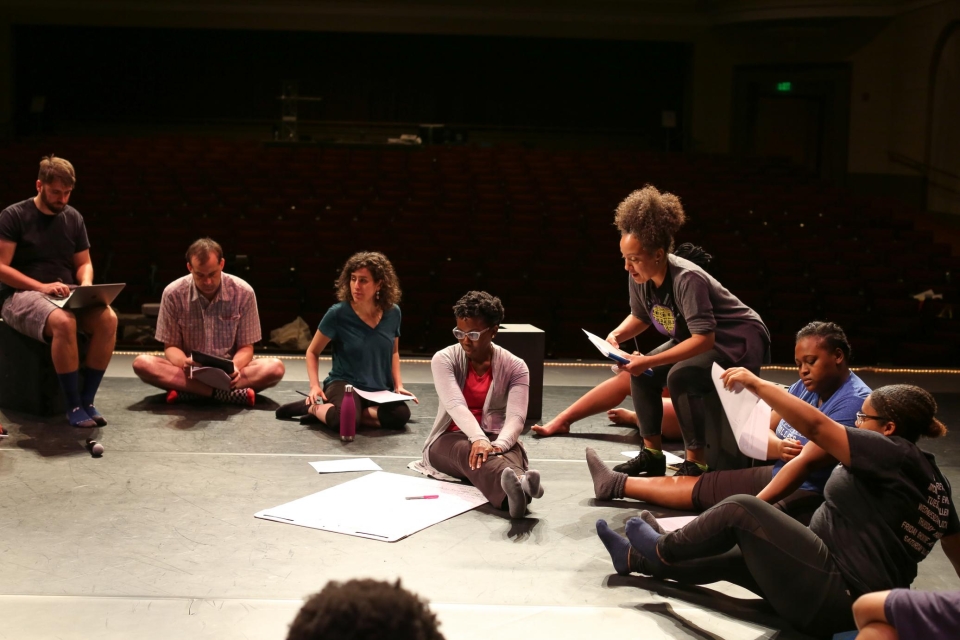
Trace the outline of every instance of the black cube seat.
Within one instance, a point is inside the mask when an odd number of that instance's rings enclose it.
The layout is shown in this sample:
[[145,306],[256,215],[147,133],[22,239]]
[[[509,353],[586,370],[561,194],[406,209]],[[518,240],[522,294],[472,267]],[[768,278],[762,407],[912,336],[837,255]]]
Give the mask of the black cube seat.
[[[37,415],[50,415],[66,412],[65,401],[52,361],[50,346],[19,333],[0,319],[0,408],[25,412]],[[82,348],[83,340],[78,338]]]

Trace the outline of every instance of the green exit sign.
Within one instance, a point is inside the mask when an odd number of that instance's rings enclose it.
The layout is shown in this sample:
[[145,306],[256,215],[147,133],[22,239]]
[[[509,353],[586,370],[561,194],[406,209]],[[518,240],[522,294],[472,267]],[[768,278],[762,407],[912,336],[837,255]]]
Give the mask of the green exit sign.
[[792,83],[788,81],[784,82],[779,82],[775,85],[778,92],[792,92]]

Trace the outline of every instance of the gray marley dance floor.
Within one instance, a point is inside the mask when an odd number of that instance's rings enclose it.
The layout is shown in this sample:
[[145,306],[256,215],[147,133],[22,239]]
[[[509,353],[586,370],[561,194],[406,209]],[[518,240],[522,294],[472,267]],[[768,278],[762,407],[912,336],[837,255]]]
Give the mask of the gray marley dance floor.
[[[0,446],[0,638],[257,638],[281,640],[303,599],[332,579],[363,577],[395,579],[430,600],[448,640],[509,636],[533,638],[634,637],[651,638],[798,638],[757,597],[727,583],[688,589],[646,578],[616,576],[593,526],[602,517],[618,529],[643,506],[639,502],[596,502],[583,457],[584,446],[594,446],[606,461],[623,460],[618,452],[638,445],[636,430],[609,425],[599,416],[574,425],[575,435],[539,440],[523,435],[533,467],[542,471],[546,492],[526,521],[511,521],[498,511],[485,506],[391,544],[255,519],[253,513],[343,482],[358,474],[317,475],[307,461],[369,455],[388,472],[407,473],[406,464],[416,457],[437,411],[436,394],[422,378],[406,386],[422,400],[413,410],[415,422],[399,433],[362,429],[355,442],[344,446],[334,432],[273,419],[276,405],[293,400],[306,383],[291,380],[263,394],[253,410],[215,405],[165,405],[162,394],[129,377],[106,377],[97,404],[111,424],[93,435],[107,447],[102,459],[93,459],[82,446],[88,434],[71,430],[61,418],[41,419],[9,411],[0,415],[11,434]],[[959,589],[960,582],[939,548],[921,567],[915,588]],[[960,433],[928,444],[956,488],[960,485]],[[544,416],[551,417],[586,390],[576,382],[545,388]],[[944,422],[960,431],[960,395],[939,393]]]

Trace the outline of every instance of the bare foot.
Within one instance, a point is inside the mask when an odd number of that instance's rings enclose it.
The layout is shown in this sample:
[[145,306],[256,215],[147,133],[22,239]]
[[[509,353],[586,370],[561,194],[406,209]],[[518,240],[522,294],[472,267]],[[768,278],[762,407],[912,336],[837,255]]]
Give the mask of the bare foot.
[[546,437],[558,434],[565,434],[570,432],[570,424],[566,422],[555,419],[542,426],[540,425],[535,425],[531,428],[537,436]]
[[618,408],[607,411],[608,420],[612,423],[620,425],[638,427],[638,421],[636,413],[626,409]]

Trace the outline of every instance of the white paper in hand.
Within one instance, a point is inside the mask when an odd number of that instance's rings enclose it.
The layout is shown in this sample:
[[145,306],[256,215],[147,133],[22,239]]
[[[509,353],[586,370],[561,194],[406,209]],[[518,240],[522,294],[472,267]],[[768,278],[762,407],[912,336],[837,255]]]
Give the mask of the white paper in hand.
[[369,401],[381,404],[392,402],[413,400],[413,397],[408,395],[400,394],[385,390],[372,392],[370,391],[364,391],[354,387],[354,392]]
[[369,471],[380,471],[383,469],[369,458],[351,458],[347,459],[310,462],[309,464],[319,473],[335,473],[346,472]]
[[630,362],[628,358],[626,358],[623,352],[615,348],[607,342],[594,334],[584,329],[582,329],[589,339],[598,349],[604,356],[622,364],[627,364]]
[[712,369],[712,378],[740,450],[749,457],[760,460],[766,459],[769,427],[770,427],[771,409],[764,401],[741,385],[732,390],[726,390],[720,377],[725,370],[714,362]]

